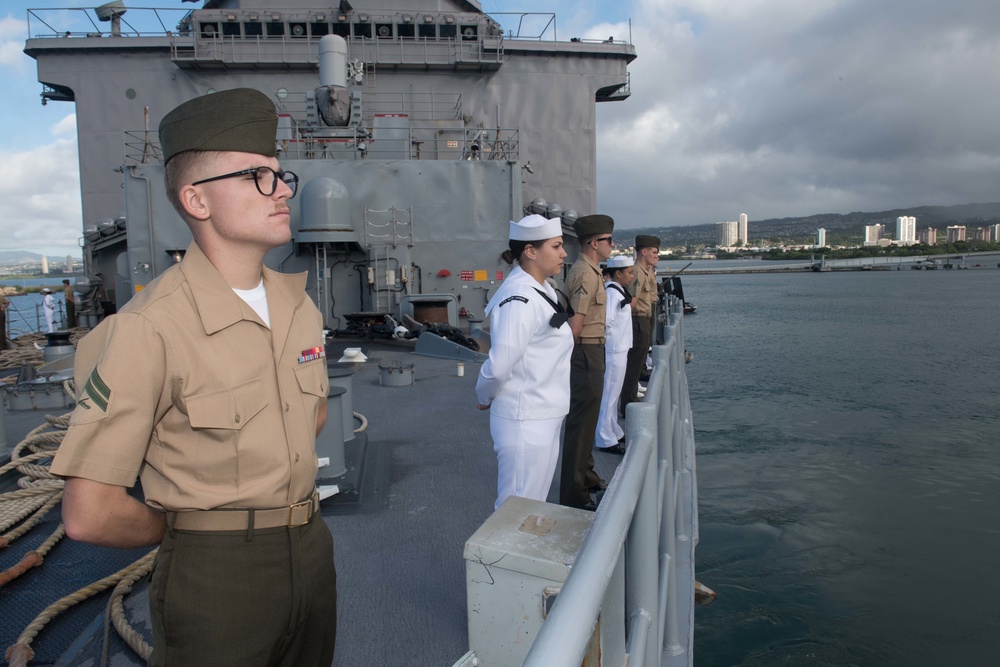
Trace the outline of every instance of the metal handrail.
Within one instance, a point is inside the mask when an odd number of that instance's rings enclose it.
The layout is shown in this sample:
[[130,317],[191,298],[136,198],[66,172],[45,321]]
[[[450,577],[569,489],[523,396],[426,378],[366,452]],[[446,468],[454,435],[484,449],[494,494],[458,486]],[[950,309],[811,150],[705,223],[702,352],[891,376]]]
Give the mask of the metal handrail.
[[[654,366],[643,402],[627,405],[627,452],[596,513],[594,521],[552,609],[541,628],[523,664],[532,667],[576,667],[581,664],[600,614],[602,624],[623,622],[628,630],[625,657],[602,650],[602,664],[623,664],[627,656],[629,665],[680,667],[693,665],[693,555],[697,534],[697,492],[694,477],[694,435],[684,367],[683,306],[672,297],[664,328],[665,345],[653,347]],[[625,556],[625,602],[620,620],[615,611],[601,608],[623,552]]]
[[[470,151],[471,142],[464,139],[468,128],[455,126],[454,148],[438,142],[433,150],[420,148],[421,143],[428,143],[443,132],[440,125],[407,125],[405,139],[389,140],[376,140],[366,128],[349,128],[347,136],[330,137],[314,136],[296,131],[291,139],[282,142],[282,159],[322,160],[327,159],[388,159],[490,161],[518,162],[519,158],[519,130],[515,128],[475,128],[482,138],[476,142],[479,151]],[[161,163],[162,153],[157,130],[123,130],[123,155],[126,166],[136,166],[147,163]],[[399,156],[401,144],[405,157]],[[346,152],[337,153],[335,149],[345,149]]]

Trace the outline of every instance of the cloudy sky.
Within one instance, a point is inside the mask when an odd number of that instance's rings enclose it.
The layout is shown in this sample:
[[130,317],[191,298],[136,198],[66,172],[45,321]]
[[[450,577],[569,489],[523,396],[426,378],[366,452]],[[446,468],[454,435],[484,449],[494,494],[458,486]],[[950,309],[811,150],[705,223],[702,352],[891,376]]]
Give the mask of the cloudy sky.
[[[486,12],[556,12],[558,37],[631,38],[640,57],[630,66],[632,95],[628,102],[599,104],[598,207],[614,216],[622,227],[697,224],[733,219],[743,211],[753,219],[1000,200],[1000,1],[987,0],[490,0],[482,0]],[[54,255],[76,254],[81,227],[75,125],[72,106],[61,102],[41,106],[34,62],[22,53],[27,31],[26,8],[92,6],[100,2],[7,0],[0,5],[1,159],[7,177],[0,180],[0,249],[22,249]],[[177,0],[125,0],[128,6],[191,8]]]

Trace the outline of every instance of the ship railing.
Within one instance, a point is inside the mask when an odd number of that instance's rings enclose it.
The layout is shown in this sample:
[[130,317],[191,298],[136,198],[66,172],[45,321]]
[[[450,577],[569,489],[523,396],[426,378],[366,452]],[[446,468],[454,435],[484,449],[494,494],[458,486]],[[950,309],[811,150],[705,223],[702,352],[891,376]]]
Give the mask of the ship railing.
[[[625,647],[601,645],[601,664],[614,665],[676,667],[693,665],[694,577],[694,550],[698,535],[694,432],[685,371],[682,304],[672,298],[664,323],[664,344],[653,348],[654,365],[643,401],[627,405],[627,452],[601,502],[589,532],[565,581],[523,664],[532,667],[577,667],[583,663],[596,624],[624,624],[627,632]],[[601,605],[623,557],[625,574],[624,602],[609,610]]]
[[[445,127],[439,124],[429,125],[417,125],[401,128],[385,128],[386,138],[381,138],[380,129],[344,128],[334,136],[295,131],[279,142],[281,147],[280,159],[299,160],[356,159],[391,160],[451,160],[480,161],[499,160],[516,163],[519,159],[519,131],[515,128],[467,128],[459,122],[455,127]],[[125,167],[162,162],[162,152],[157,132],[150,130],[125,130],[123,134]]]
[[503,29],[506,39],[540,41],[557,41],[557,23],[555,14],[546,12],[492,12],[488,15]]
[[95,20],[96,16],[93,8],[41,8],[27,9],[28,39],[84,37],[94,38],[107,37],[164,37],[170,35],[191,11],[187,9],[165,8],[128,8],[119,14],[117,22]]
[[[483,36],[471,41],[462,37],[435,38],[394,36],[389,38],[347,37],[348,59],[371,65],[426,67],[459,67],[468,66],[498,68],[503,62],[503,36]],[[315,66],[319,61],[319,37],[309,36],[296,37],[287,35],[235,35],[190,33],[171,35],[171,57],[178,65],[204,63],[219,63],[231,66],[253,66],[286,65]]]
[[[492,12],[488,15],[499,25],[504,34],[504,38],[510,41],[558,41],[557,21],[555,13],[539,12]],[[606,39],[572,37],[568,41],[572,43],[591,44],[614,44],[627,45],[632,44],[631,31],[631,21],[629,21],[628,37],[624,38],[616,38],[612,36]]]

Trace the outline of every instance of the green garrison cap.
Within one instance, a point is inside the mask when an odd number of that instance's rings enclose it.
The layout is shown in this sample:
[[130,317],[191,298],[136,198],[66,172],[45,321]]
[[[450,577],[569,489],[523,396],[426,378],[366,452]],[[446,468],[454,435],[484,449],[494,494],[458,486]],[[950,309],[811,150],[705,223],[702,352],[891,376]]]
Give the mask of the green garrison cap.
[[247,152],[272,157],[276,156],[277,113],[273,102],[263,93],[253,89],[242,88],[211,93],[185,102],[168,113],[159,124],[159,136],[165,164],[178,153],[191,150]]
[[578,238],[605,233],[610,233],[613,231],[614,223],[613,219],[609,216],[601,214],[593,214],[578,218],[574,223],[573,226]]
[[661,239],[655,236],[647,235],[637,235],[635,242],[635,248],[648,247],[653,247],[658,249],[660,247]]

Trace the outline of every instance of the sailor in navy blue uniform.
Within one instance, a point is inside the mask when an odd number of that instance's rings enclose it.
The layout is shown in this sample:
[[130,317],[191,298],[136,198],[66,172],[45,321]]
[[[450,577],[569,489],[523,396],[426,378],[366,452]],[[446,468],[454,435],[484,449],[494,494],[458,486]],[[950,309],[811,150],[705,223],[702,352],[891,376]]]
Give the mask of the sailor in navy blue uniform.
[[538,215],[531,215],[517,222],[510,222],[510,249],[501,256],[509,263],[518,262],[489,302],[485,311],[490,317],[491,348],[488,360],[482,366],[476,386],[478,408],[491,410],[490,430],[498,460],[498,473],[496,509],[511,495],[545,501],[553,478],[559,452],[560,431],[570,402],[570,360],[574,342],[567,319],[571,316],[556,290],[546,279],[561,272],[567,252],[563,249],[562,228],[559,219],[550,220]]
[[632,345],[632,327],[631,306],[632,296],[625,287],[631,283],[633,278],[633,260],[630,256],[621,255],[609,258],[604,272],[606,293],[605,357],[606,363],[602,399],[595,438],[595,444],[599,451],[624,455],[624,432],[618,422],[618,406],[625,375],[628,353]]

